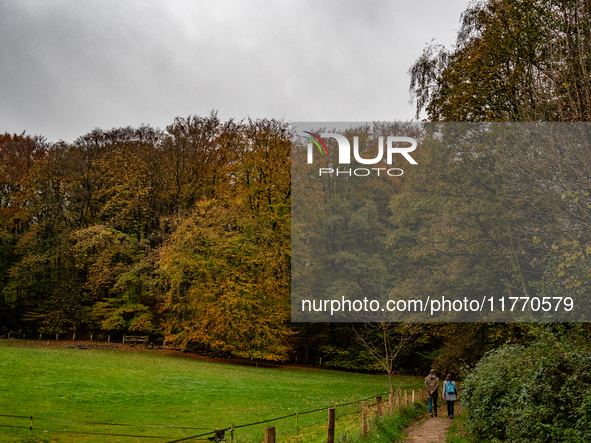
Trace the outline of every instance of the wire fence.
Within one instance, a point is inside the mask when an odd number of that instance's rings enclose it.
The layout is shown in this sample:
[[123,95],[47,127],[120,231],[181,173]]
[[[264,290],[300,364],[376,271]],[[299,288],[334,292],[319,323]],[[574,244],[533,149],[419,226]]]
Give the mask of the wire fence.
[[[40,416],[28,415],[0,414],[0,428],[12,429],[18,432],[28,430],[31,435],[37,436],[51,433],[58,434],[68,434],[85,436],[122,437],[136,441],[140,439],[148,439],[170,443],[194,441],[258,442],[263,441],[265,427],[272,423],[280,431],[276,436],[293,437],[297,440],[301,431],[316,425],[326,422],[326,417],[322,412],[334,407],[337,414],[337,419],[361,412],[362,403],[367,402],[375,407],[378,398],[390,395],[389,391],[384,393],[378,394],[344,403],[337,403],[315,409],[302,411],[249,423],[216,428],[142,424],[138,424],[58,419]],[[418,402],[422,397],[422,389],[416,397],[413,391],[418,384],[412,387],[411,395],[406,391],[397,390],[397,407],[405,407],[404,399],[410,402],[411,396]],[[388,410],[388,402],[387,397],[383,406]],[[8,419],[14,423],[1,423]],[[126,428],[133,432],[125,432]],[[190,433],[182,431],[195,431]],[[163,431],[162,436],[158,431]]]

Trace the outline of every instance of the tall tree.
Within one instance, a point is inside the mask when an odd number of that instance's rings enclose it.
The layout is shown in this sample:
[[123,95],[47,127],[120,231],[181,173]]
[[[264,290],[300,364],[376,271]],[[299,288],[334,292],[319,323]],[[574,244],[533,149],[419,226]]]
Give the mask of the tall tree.
[[463,14],[460,29],[454,48],[447,49],[439,45],[429,45],[409,71],[411,78],[411,92],[417,103],[417,117],[424,108],[431,121],[515,121],[522,120],[565,121],[588,121],[591,113],[591,81],[588,74],[591,66],[590,4],[585,0],[486,0],[474,2]]
[[229,352],[239,355],[272,359],[285,359],[289,348],[286,338],[291,334],[288,324],[290,205],[289,157],[290,147],[288,126],[281,121],[248,121],[226,134],[222,134],[231,156],[224,168],[226,178],[218,181],[215,200],[205,199],[198,202],[190,216],[181,220],[163,249],[159,266],[165,292],[163,296],[167,338],[184,346],[207,346],[219,352]]

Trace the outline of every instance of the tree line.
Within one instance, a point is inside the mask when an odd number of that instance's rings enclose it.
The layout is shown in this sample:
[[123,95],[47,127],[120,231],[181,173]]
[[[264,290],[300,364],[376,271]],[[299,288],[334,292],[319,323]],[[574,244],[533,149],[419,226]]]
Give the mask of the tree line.
[[288,324],[290,205],[290,145],[288,124],[274,120],[221,122],[214,113],[207,117],[177,118],[163,131],[147,126],[92,131],[70,143],[48,143],[41,137],[3,134],[0,139],[0,314],[3,327],[25,333],[68,333],[89,334],[140,333],[164,336],[182,346],[197,344],[222,352],[235,352],[250,357],[283,358],[287,351]]

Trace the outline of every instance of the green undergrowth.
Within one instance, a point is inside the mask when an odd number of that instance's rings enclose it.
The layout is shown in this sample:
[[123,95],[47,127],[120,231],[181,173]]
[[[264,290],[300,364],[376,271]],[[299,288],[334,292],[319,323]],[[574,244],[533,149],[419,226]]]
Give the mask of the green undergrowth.
[[359,417],[357,421],[358,428],[347,430],[341,433],[337,433],[336,441],[339,443],[391,443],[401,441],[404,436],[404,428],[408,427],[412,422],[425,414],[426,410],[426,406],[422,404],[416,403],[409,407],[405,408],[393,415],[381,417],[374,415],[371,418],[369,428],[368,437],[364,439],[361,432],[361,426]]
[[466,418],[466,414],[455,415],[452,425],[448,428],[445,443],[473,443],[475,440],[468,436],[464,428],[464,423]]

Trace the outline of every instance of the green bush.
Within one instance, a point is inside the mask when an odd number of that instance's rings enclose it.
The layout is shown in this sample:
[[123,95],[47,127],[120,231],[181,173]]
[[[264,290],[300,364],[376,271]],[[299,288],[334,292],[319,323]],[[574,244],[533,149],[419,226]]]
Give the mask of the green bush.
[[542,330],[537,338],[529,345],[506,345],[486,355],[464,381],[462,393],[462,401],[468,412],[466,427],[476,438],[486,441],[537,442],[543,443],[568,442],[591,442],[591,353],[586,345],[579,345],[576,341],[558,337]]

